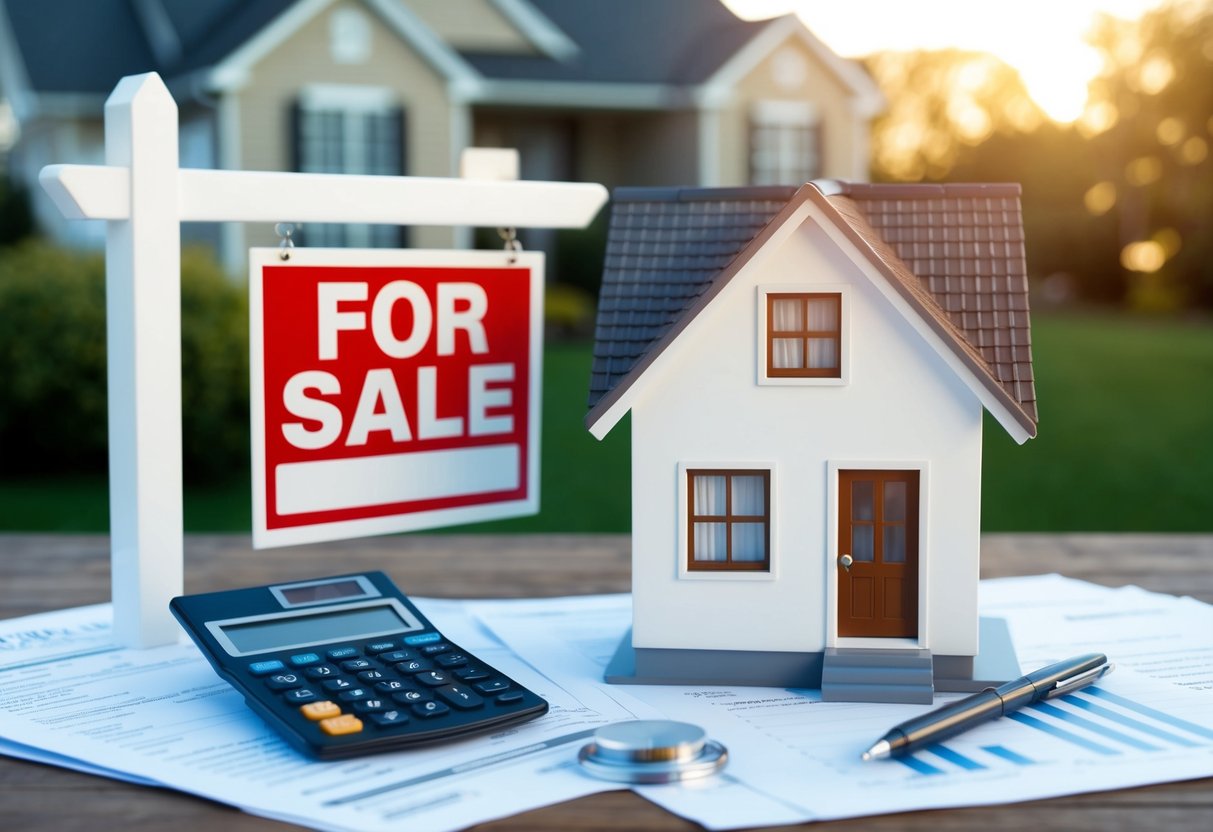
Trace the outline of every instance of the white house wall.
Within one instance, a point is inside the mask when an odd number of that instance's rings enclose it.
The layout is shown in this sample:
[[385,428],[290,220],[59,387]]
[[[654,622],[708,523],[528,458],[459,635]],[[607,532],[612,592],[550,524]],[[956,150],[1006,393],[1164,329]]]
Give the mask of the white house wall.
[[[938,655],[971,655],[976,652],[982,405],[868,280],[810,219],[781,243],[772,242],[750,262],[650,368],[632,408],[634,646],[645,648],[820,651],[827,645],[835,555],[827,549],[834,517],[829,517],[829,462],[870,463],[869,467],[930,467],[922,480],[920,562],[920,642]],[[686,518],[679,513],[680,462],[725,467],[772,462],[772,577],[680,576],[680,534]],[[844,303],[849,320],[850,382],[843,386],[757,386],[756,381],[758,338],[757,287],[776,284],[798,287],[847,284]]]

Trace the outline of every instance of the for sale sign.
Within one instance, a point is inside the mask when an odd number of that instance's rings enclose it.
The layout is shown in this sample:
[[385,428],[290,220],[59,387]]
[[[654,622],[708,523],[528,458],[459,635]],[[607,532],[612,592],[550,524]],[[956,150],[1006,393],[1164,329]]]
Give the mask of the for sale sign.
[[538,467],[543,285],[543,254],[468,251],[295,249],[283,260],[279,249],[252,249],[250,256],[250,345],[255,547],[274,546],[418,529],[536,513],[538,509]]

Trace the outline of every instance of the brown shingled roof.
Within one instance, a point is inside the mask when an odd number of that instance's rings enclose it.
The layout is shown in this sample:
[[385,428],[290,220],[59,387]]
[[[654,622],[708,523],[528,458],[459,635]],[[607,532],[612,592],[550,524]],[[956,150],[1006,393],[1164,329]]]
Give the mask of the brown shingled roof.
[[1026,273],[1018,185],[871,185],[827,182],[806,185],[788,199],[789,189],[620,189],[615,194],[599,310],[587,424],[591,425],[629,388],[804,200],[814,201],[1031,437],[1036,434],[1037,411],[1031,361]]

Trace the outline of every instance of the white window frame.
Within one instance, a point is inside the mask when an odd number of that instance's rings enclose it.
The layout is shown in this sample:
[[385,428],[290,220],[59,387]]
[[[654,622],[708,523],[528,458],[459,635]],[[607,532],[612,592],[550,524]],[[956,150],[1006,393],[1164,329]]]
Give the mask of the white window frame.
[[[779,552],[777,542],[778,473],[776,464],[772,462],[743,462],[714,460],[707,461],[679,462],[677,470],[677,514],[676,521],[678,526],[677,567],[679,580],[741,582],[777,580],[779,571]],[[768,523],[769,569],[765,571],[751,570],[690,570],[688,562],[690,543],[688,536],[688,515],[692,499],[688,485],[688,471],[699,469],[723,469],[744,471],[749,470],[766,472],[769,479],[769,503],[767,507]]]
[[[850,325],[851,287],[845,284],[799,284],[761,285],[756,288],[757,337],[756,342],[756,377],[758,385],[767,386],[844,386],[850,383],[851,346]],[[838,377],[772,377],[767,375],[768,296],[774,294],[838,294],[840,298],[840,349],[839,373]]]

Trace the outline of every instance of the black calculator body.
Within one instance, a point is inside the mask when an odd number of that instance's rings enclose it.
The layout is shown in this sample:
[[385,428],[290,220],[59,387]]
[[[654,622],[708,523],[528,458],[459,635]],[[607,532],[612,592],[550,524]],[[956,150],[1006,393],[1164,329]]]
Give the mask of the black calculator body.
[[222,678],[242,693],[249,706],[301,751],[321,759],[336,759],[444,741],[529,720],[548,712],[548,702],[445,638],[382,572],[365,573],[173,598],[169,608]]

